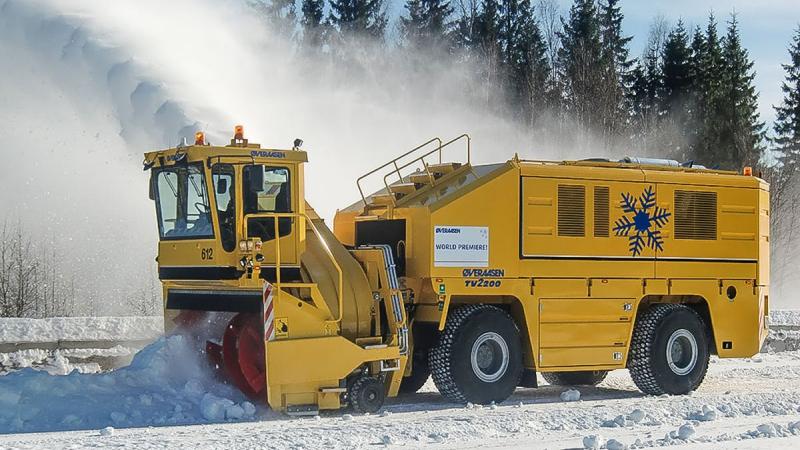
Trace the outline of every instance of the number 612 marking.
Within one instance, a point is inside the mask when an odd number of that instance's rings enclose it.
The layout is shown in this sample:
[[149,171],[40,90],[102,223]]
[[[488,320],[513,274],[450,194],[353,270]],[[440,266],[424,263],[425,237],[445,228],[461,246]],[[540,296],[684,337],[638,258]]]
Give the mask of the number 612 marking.
[[204,260],[209,260],[213,259],[213,249],[211,248],[206,248],[201,250],[201,259]]

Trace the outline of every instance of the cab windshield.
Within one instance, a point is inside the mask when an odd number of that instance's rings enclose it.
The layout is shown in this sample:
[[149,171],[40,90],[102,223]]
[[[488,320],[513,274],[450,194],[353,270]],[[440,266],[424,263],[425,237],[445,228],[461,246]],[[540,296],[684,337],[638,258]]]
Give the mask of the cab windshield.
[[173,239],[186,239],[209,238],[214,237],[205,177],[201,165],[169,166],[158,170],[154,174],[157,213],[161,238],[166,240]]

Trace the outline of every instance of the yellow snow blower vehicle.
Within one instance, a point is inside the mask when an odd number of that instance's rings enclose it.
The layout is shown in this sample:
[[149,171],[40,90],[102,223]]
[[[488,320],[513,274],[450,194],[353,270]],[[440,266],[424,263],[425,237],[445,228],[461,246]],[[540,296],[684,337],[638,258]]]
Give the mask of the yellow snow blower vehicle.
[[[704,379],[710,355],[745,358],[758,352],[767,334],[769,253],[769,186],[746,169],[744,175],[664,160],[634,158],[554,162],[514,159],[498,164],[472,165],[469,135],[444,142],[437,137],[370,172],[357,181],[362,200],[336,213],[333,233],[305,201],[303,165],[308,159],[299,139],[291,150],[264,149],[247,141],[238,125],[229,146],[211,146],[199,132],[195,144],[145,154],[144,167],[151,172],[150,197],[155,201],[160,237],[157,263],[164,290],[165,325],[168,332],[182,332],[198,340],[215,366],[243,392],[289,414],[311,414],[348,405],[360,412],[377,412],[386,397],[418,390],[430,377],[442,395],[455,402],[491,403],[506,400],[518,386],[536,387],[538,371],[550,385],[596,385],[612,370],[628,368],[637,387],[649,394],[682,394],[696,389]],[[444,163],[443,154],[461,148],[464,160]],[[382,189],[366,196],[362,184],[381,181]]]

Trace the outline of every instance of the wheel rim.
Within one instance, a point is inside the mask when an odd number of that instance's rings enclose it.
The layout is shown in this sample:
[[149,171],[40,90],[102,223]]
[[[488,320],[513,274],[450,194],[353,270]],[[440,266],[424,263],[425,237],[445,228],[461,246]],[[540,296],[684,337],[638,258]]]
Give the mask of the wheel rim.
[[504,339],[498,334],[494,332],[486,332],[478,337],[473,344],[471,352],[471,364],[474,374],[481,380],[488,383],[494,382],[500,379],[505,373],[509,364],[509,351],[508,346]]
[[696,365],[698,357],[698,344],[693,334],[685,329],[679,329],[672,333],[667,343],[666,350],[666,354],[667,362],[671,370],[677,375],[683,376],[688,374],[693,370]]

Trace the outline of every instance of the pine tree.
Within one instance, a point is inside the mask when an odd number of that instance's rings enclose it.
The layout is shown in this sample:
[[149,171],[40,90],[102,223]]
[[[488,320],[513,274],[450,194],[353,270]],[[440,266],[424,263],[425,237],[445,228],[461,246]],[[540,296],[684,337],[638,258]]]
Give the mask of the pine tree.
[[600,22],[602,29],[602,35],[603,55],[607,63],[613,66],[615,72],[621,76],[625,75],[633,68],[634,61],[629,58],[629,51],[628,46],[633,37],[631,36],[622,36],[622,22],[624,17],[618,4],[620,0],[606,0],[606,2],[600,4]]
[[691,92],[692,80],[691,59],[688,37],[682,21],[679,20],[676,26],[669,34],[665,43],[662,58],[663,89],[662,96],[662,111],[671,111],[677,107],[683,109],[683,104],[688,98]]
[[461,9],[453,23],[452,35],[453,49],[470,51],[476,47],[477,35],[478,10],[477,3],[474,1],[464,2],[460,3]]
[[797,213],[800,202],[797,196],[800,166],[800,27],[798,27],[788,50],[790,59],[789,63],[781,65],[787,75],[781,85],[783,96],[781,104],[775,107],[776,117],[773,127],[775,135],[773,139],[774,149],[781,164],[768,171],[768,178],[771,184],[770,188],[773,253],[773,271],[780,279],[796,272],[796,266],[790,262],[796,261],[796,246],[791,244],[796,232]]
[[706,108],[703,102],[703,82],[705,75],[703,62],[706,56],[708,46],[703,32],[698,25],[694,30],[690,48],[689,71],[689,77],[691,81],[690,87],[689,104],[689,116],[688,121],[689,125],[686,130],[689,148],[687,159],[695,160],[703,163],[707,165],[711,165],[711,160],[707,161],[701,158],[700,143],[702,138],[703,126],[702,126]]
[[734,13],[729,21],[726,35],[723,44],[722,82],[720,87],[719,106],[720,129],[717,153],[719,166],[738,170],[745,166],[754,166],[759,164],[763,151],[764,123],[759,120],[758,107],[758,95],[754,85],[755,73],[753,69],[753,62],[749,57],[747,50],[742,47],[736,15]]
[[710,14],[705,33],[701,37],[701,32],[696,30],[692,45],[693,108],[691,120],[694,125],[691,131],[692,141],[692,152],[700,163],[713,167],[721,167],[726,162],[721,160],[720,149],[722,126],[723,105],[721,101],[724,64],[721,43],[717,33],[717,24],[713,14]]
[[261,16],[268,24],[272,31],[280,36],[291,38],[294,36],[296,21],[296,8],[294,0],[251,0],[250,4]]
[[400,22],[401,34],[406,43],[414,47],[432,46],[438,48],[444,45],[449,37],[449,33],[452,26],[449,19],[453,12],[449,0],[407,0],[405,5],[409,17],[401,17]]
[[659,125],[660,115],[660,93],[662,89],[663,78],[661,71],[660,57],[656,46],[650,45],[632,70],[630,76],[632,80],[628,96],[629,100],[630,110],[634,120],[634,137],[644,151],[652,150],[655,131]]
[[502,60],[502,55],[500,37],[500,14],[497,0],[482,0],[474,20],[474,33],[470,41],[471,49],[483,68],[479,75],[483,82],[482,95],[487,104],[496,106],[501,103],[492,98],[492,94],[503,89],[501,82]]
[[786,73],[785,81],[780,85],[784,96],[781,104],[775,107],[776,117],[774,125],[775,138],[774,136],[775,150],[779,151],[779,159],[782,164],[784,174],[790,177],[795,175],[800,167],[800,27],[798,27],[789,50],[790,62],[781,66]]
[[634,63],[629,57],[628,46],[633,36],[626,37],[622,35],[622,24],[623,16],[618,0],[607,0],[600,4],[599,16],[601,31],[603,66],[605,73],[603,91],[605,98],[602,106],[604,106],[605,128],[613,135],[618,133],[624,124],[625,120],[625,100],[631,87],[632,79],[631,71]]
[[330,5],[331,9],[329,18],[331,23],[336,26],[341,35],[349,37],[364,36],[382,40],[387,23],[387,19],[383,7],[383,0],[330,0]]
[[677,158],[684,160],[691,160],[695,156],[691,153],[690,146],[691,137],[687,130],[691,128],[690,120],[693,82],[691,60],[692,53],[689,44],[689,39],[683,22],[679,20],[675,28],[670,32],[664,45],[661,70],[662,79],[659,108],[664,115],[663,119],[667,130],[663,142],[665,149]]
[[522,123],[533,126],[546,103],[546,84],[549,71],[544,40],[535,18],[533,8],[529,0],[500,0],[500,24],[498,32],[503,66],[506,77],[506,88],[510,105]]
[[591,129],[597,130],[601,129],[603,122],[601,105],[603,101],[602,90],[604,75],[602,67],[603,57],[598,14],[593,0],[575,0],[570,10],[568,19],[563,23],[563,31],[559,34],[562,46],[558,53],[559,71],[564,84],[565,106],[568,112],[579,124]]
[[326,25],[324,22],[324,16],[323,12],[324,6],[324,0],[303,0],[301,8],[303,15],[301,22],[302,32],[303,30],[302,46],[305,50],[314,51],[320,51],[325,43]]

